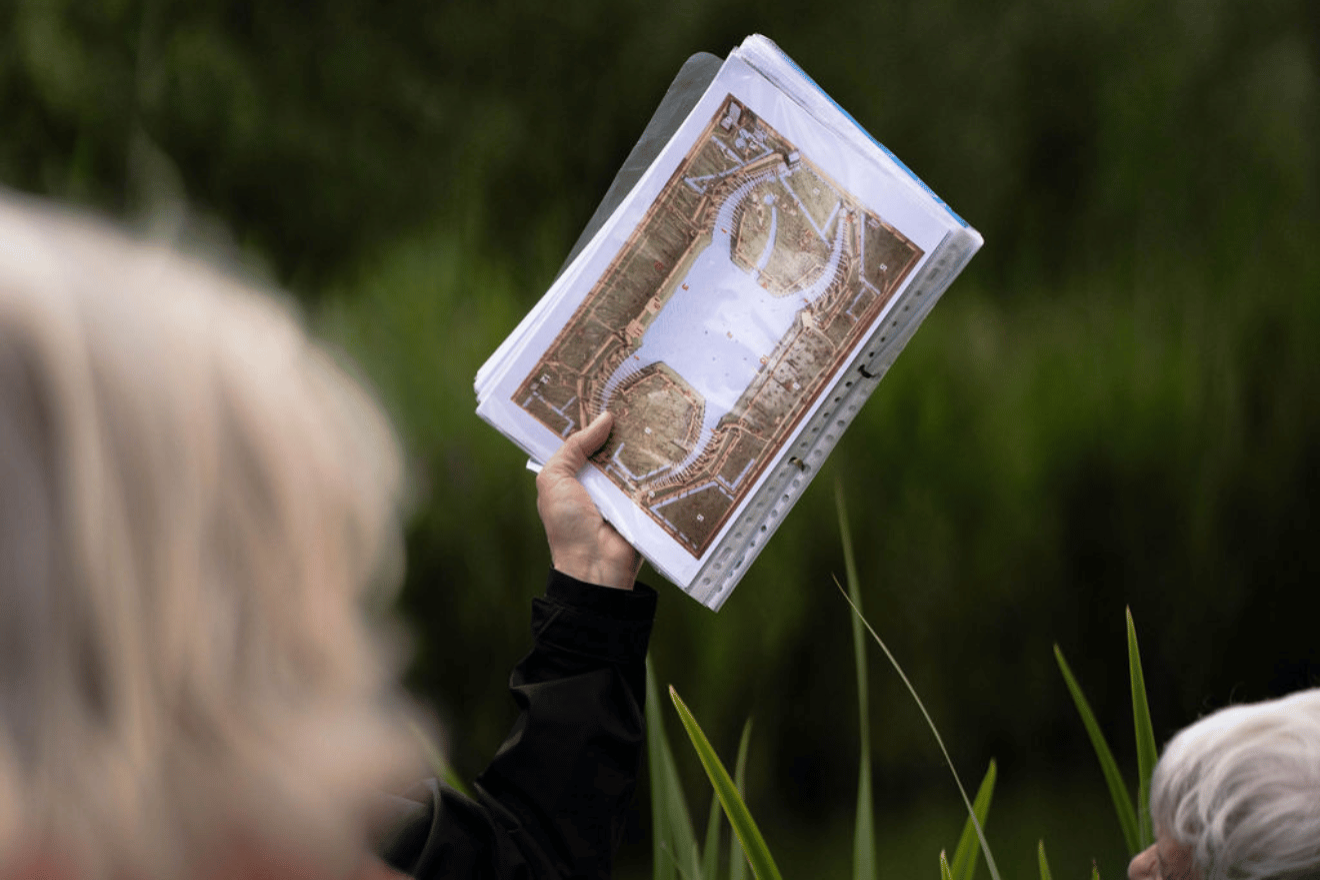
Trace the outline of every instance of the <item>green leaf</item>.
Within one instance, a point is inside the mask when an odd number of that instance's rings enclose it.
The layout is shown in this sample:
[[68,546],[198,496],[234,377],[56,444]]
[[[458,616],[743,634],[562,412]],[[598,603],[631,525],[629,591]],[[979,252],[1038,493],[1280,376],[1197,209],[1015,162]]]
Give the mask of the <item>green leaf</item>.
[[941,850],[939,858],[940,866],[941,880],[952,880],[952,876],[949,864],[947,860],[945,851]]
[[1098,864],[1093,861],[1091,880],[1100,880],[1100,875],[1098,869]]
[[1090,739],[1103,773],[1128,850],[1131,854],[1142,850],[1137,815],[1114,758],[1086,698],[1071,671],[1057,643],[1053,648],[1057,663]]
[[646,666],[646,707],[648,768],[651,792],[653,859],[653,880],[675,880],[677,874],[672,849],[667,843],[670,837],[667,780],[665,769],[665,753],[669,751],[658,709],[658,699],[652,666],[648,655]]
[[674,688],[669,686],[670,695],[690,739],[723,807],[731,825],[746,853],[754,876],[759,880],[782,880],[780,873],[756,824],[723,765],[698,724]]
[[1126,612],[1129,663],[1138,767],[1138,801],[1141,835],[1140,844],[1133,851],[1140,851],[1155,841],[1149,810],[1149,794],[1150,782],[1157,759],[1157,748],[1154,737],[1135,628],[1129,607]]
[[721,811],[717,795],[712,794],[704,845],[702,849],[702,877],[706,880],[714,880],[718,869],[720,825]]
[[[735,766],[735,787],[740,797],[745,800],[745,783],[746,763],[752,727],[752,721],[750,717],[745,723],[741,736]],[[747,866],[747,859],[737,835],[733,834],[730,843],[730,863],[729,876],[730,880],[744,880]]]
[[[922,714],[938,745],[954,780],[969,816],[974,816],[973,807],[940,734],[918,694],[895,657],[836,580],[836,585],[874,640],[880,647],[888,660],[897,673]],[[993,880],[1001,880],[996,864],[985,837],[980,821],[973,818],[974,828]]]
[[[978,850],[976,846],[975,828],[970,815],[965,823],[955,850],[952,866],[952,872],[955,880],[972,880],[977,864]],[[991,759],[986,773],[979,787],[973,803],[973,813],[983,829],[985,825],[997,777],[997,763]]]
[[[854,837],[854,880],[876,880],[876,853],[872,790],[866,645],[863,628],[858,616],[854,615],[851,620],[855,659],[860,748],[857,801]],[[860,611],[862,606],[860,588],[841,479],[836,475],[835,493],[837,513],[843,548],[848,592],[853,605]]]
[[1041,880],[1052,880],[1052,876],[1049,867],[1042,838],[1038,843],[1038,861],[1040,876]]
[[648,657],[646,712],[647,719],[648,763],[652,789],[653,836],[653,875],[656,880],[676,880],[680,875],[687,880],[699,880],[702,875],[694,832],[673,756],[665,732],[654,674]]

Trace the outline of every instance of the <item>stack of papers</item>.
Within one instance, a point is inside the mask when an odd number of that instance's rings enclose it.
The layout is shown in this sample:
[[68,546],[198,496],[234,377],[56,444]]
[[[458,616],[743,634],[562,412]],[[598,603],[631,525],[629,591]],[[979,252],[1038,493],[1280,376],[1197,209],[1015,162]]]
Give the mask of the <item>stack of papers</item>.
[[675,119],[672,133],[543,297],[476,375],[477,412],[540,463],[606,407],[616,415],[612,436],[579,476],[605,517],[665,577],[713,610],[723,604],[928,311],[982,243],[981,237],[822,91],[769,39],[752,35],[730,54],[701,91],[672,89],[662,109]]

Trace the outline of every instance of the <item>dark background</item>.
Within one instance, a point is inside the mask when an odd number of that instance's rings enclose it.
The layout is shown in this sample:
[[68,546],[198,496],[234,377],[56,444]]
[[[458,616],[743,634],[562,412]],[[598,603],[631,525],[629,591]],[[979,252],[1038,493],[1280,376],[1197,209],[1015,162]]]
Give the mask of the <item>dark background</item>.
[[[1001,784],[987,832],[1006,876],[1031,876],[1036,839],[1044,837],[1057,875],[1122,877],[1127,857],[1096,766],[1050,653],[1056,641],[1071,661],[1129,777],[1135,778],[1122,610],[1136,617],[1158,739],[1213,708],[1320,683],[1315,497],[1320,493],[1318,115],[1320,6],[1302,0],[988,4],[966,0],[840,4],[836,9],[786,2],[440,3],[13,0],[0,4],[0,181],[174,232],[295,294],[314,328],[357,360],[404,433],[412,467],[407,578],[399,604],[415,635],[409,685],[435,711],[451,760],[469,778],[483,766],[513,716],[503,681],[527,641],[526,607],[548,563],[521,454],[472,415],[474,371],[544,290],[682,61],[697,50],[724,54],[750,32],[766,33],[984,235],[987,244],[932,314],[761,558],[718,616],[664,584],[652,658],[662,682],[673,682],[726,755],[748,715],[755,718],[748,797],[787,876],[847,876],[859,746],[848,612],[832,581],[843,573],[833,487],[845,488],[869,617],[914,679],[970,785],[996,756]],[[936,876],[938,849],[955,844],[960,806],[936,748],[893,672],[873,661],[871,708],[883,876]],[[645,797],[623,861],[644,876],[650,859]],[[709,796],[690,753],[674,739],[700,816]]]

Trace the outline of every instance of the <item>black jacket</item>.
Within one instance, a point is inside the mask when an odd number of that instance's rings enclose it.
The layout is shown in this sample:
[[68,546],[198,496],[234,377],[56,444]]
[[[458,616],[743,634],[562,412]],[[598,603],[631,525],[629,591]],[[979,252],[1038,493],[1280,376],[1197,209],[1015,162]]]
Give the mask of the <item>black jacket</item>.
[[622,829],[624,812],[635,788],[644,740],[645,657],[656,603],[655,592],[639,583],[632,593],[586,584],[552,570],[544,597],[533,600],[533,650],[514,668],[509,687],[521,713],[496,756],[476,781],[472,800],[431,779],[394,802],[400,816],[380,852],[391,867],[422,880],[437,878],[542,880],[552,878],[608,878]]

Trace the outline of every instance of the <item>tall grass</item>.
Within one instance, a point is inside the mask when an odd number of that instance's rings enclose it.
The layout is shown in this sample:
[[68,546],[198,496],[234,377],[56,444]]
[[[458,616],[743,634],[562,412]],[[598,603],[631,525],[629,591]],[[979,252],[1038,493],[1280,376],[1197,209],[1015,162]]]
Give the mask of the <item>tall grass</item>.
[[[655,880],[719,880],[720,809],[733,831],[727,877],[742,880],[744,860],[758,880],[780,880],[781,876],[770,849],[744,800],[743,777],[750,736],[750,720],[744,727],[738,750],[735,777],[731,777],[694,716],[671,685],[670,698],[714,790],[703,846],[698,847],[658,704],[658,688],[648,659],[647,674],[648,751],[652,784]],[[877,643],[915,701],[939,747],[965,805],[967,817],[951,862],[943,849],[937,858],[941,880],[973,880],[981,853],[993,880],[1001,879],[984,831],[998,773],[993,758],[974,798],[970,801],[937,727],[896,658],[863,615],[851,533],[842,486],[835,483],[836,509],[844,555],[847,588],[844,597],[850,606],[858,691],[860,747],[853,857],[853,880],[876,880],[875,826],[871,776],[868,686],[865,631]],[[1130,609],[1126,613],[1129,672],[1138,760],[1137,799],[1135,805],[1092,710],[1059,647],[1054,645],[1055,660],[1094,748],[1128,849],[1135,853],[1154,840],[1148,811],[1149,785],[1157,755],[1135,628]],[[1037,845],[1037,863],[1041,880],[1053,880],[1043,838]],[[1091,879],[1100,880],[1099,869],[1093,862]]]
[[[754,824],[743,800],[746,762],[751,736],[751,720],[744,725],[738,749],[731,789],[723,792],[717,782],[709,813],[704,844],[697,845],[685,796],[665,730],[654,673],[648,657],[646,703],[648,762],[651,781],[651,803],[653,823],[653,875],[656,880],[714,880],[718,877],[721,806],[726,815],[731,807],[723,801],[738,804],[733,809],[739,812],[739,824],[735,824],[729,851],[729,880],[743,880],[745,873],[744,838],[753,837],[760,842],[755,864],[774,864],[758,831],[752,832],[746,823]],[[671,687],[671,696],[695,746],[699,739],[712,756],[714,751]],[[756,876],[779,876],[775,873]]]
[[1090,739],[1110,793],[1118,820],[1129,851],[1135,853],[1149,846],[1155,840],[1148,808],[1150,779],[1157,759],[1157,748],[1154,738],[1134,621],[1129,608],[1125,610],[1129,669],[1138,769],[1137,797],[1134,803],[1090,706],[1057,644],[1053,647],[1056,661]]
[[781,875],[759,829],[737,788],[700,727],[672,686],[669,690],[670,696],[715,791],[720,805],[723,809],[757,880],[781,880]]
[[[987,866],[993,880],[1000,880],[999,872],[983,831],[984,815],[978,817],[976,808],[968,798],[960,777],[936,726],[915,688],[890,650],[863,615],[860,606],[860,589],[852,556],[852,540],[841,483],[837,483],[835,489],[840,532],[845,554],[845,569],[850,582],[845,597],[853,611],[853,632],[860,666],[864,665],[864,642],[859,631],[863,626],[879,646],[903,682],[919,709],[938,745],[968,812],[968,826],[962,836],[970,842],[969,831],[973,831],[986,858]],[[953,868],[960,868],[962,873],[954,873],[954,880],[971,880],[976,861],[969,855],[964,856],[961,865],[956,852]],[[985,810],[988,810],[989,797],[993,787],[995,768],[992,763],[982,788],[985,792]],[[873,837],[873,827],[863,833]],[[863,754],[870,746],[864,744]]]
[[862,631],[861,592],[841,481],[836,477],[835,493],[837,515],[839,521],[849,599],[858,612],[850,618],[854,648],[858,701],[860,748],[854,846],[853,880],[876,880],[876,864],[874,815],[871,785],[872,779],[866,646]]

